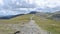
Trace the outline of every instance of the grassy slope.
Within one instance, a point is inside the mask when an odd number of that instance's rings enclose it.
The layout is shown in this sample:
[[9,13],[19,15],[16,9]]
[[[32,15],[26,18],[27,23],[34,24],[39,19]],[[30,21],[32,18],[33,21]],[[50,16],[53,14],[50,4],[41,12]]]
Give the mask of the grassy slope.
[[[11,32],[15,32],[16,30],[14,28],[14,24],[18,24],[21,29],[20,25],[21,27],[21,23],[26,23],[31,19],[29,18],[33,15],[27,14],[29,15],[24,15],[20,16],[7,20],[0,20],[0,34],[9,34]],[[8,25],[11,24],[11,26]]]
[[53,34],[60,34],[60,22],[59,22],[52,20],[45,19],[41,17],[37,16],[36,16],[33,18],[40,27],[48,31],[49,32],[51,32]]
[[[34,16],[34,18],[33,19],[36,21],[37,24],[42,28],[48,31],[53,33],[53,34],[60,34],[60,22],[54,21],[53,20],[44,19],[44,18],[38,16]],[[9,20],[0,20],[0,22],[1,24],[8,23],[8,24],[17,24],[17,23],[21,23],[24,22],[25,23],[25,22],[28,22],[30,20],[30,18],[32,15],[28,14],[28,15],[23,15],[23,16],[20,16]],[[0,25],[0,32],[4,32],[2,34],[7,34],[7,32],[14,32],[15,30],[10,29],[13,28],[8,26],[2,25],[2,26]],[[7,30],[7,28],[10,28]],[[1,33],[0,34],[1,34]]]
[[31,19],[29,18],[33,15],[28,14],[26,15],[24,15],[13,18],[12,19],[0,20],[0,23],[13,23],[11,24],[23,22],[27,22]]

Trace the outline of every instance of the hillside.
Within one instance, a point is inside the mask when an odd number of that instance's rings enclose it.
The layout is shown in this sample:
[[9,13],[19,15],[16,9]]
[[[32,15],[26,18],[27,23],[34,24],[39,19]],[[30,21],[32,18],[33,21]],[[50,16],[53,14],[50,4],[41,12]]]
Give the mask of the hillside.
[[56,11],[56,12],[53,13],[55,14],[60,14],[60,11]]
[[24,15],[15,17],[11,19],[6,19],[0,20],[0,23],[16,23],[19,22],[17,23],[22,22],[29,21],[31,16],[33,15],[31,15],[27,14],[29,15]]
[[33,16],[31,14],[27,14],[27,15],[18,16],[11,19],[8,19],[0,20],[0,34],[11,34],[18,30],[19,28],[20,30],[23,26],[23,24],[28,23],[30,21],[30,17]]
[[50,34],[50,33],[53,34],[60,34],[60,13],[59,12],[57,13],[45,13],[37,12],[33,15],[36,15],[33,17],[33,21],[34,19],[36,23],[43,29],[48,31],[49,33],[48,34]]
[[45,17],[49,15],[49,13],[39,12],[33,11],[28,14],[35,14],[36,16]]
[[56,11],[58,12],[55,12],[47,17],[48,19],[52,19],[58,21],[60,21],[60,11]]
[[23,14],[19,14],[17,15],[10,15],[4,16],[0,16],[0,19],[9,19],[20,16],[25,15]]
[[37,25],[38,25],[43,29],[48,31],[46,32],[50,32],[47,34],[60,34],[60,22],[58,21],[53,20],[44,18],[42,17],[36,16],[32,19],[35,20]]
[[[38,26],[44,30],[45,30],[49,33],[48,34],[52,33],[50,34],[60,34],[60,22],[53,20],[44,18],[43,16],[40,16],[36,14],[28,14],[24,15],[12,18],[13,19],[0,20],[0,33],[3,34],[7,34],[12,33],[16,31],[21,29],[21,28],[25,29],[24,28],[26,29],[27,26],[24,27],[23,25],[26,24],[28,24],[32,16],[34,15],[34,17],[32,18]],[[44,13],[44,15],[45,15],[45,14]],[[22,29],[22,31],[23,31],[23,30]]]

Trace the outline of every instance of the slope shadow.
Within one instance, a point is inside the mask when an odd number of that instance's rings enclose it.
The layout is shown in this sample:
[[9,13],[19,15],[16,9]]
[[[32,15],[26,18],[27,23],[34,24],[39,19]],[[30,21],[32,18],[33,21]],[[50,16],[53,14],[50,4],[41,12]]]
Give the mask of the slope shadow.
[[25,15],[23,14],[19,14],[17,15],[12,15],[0,17],[0,19],[7,19],[16,18],[14,17]]

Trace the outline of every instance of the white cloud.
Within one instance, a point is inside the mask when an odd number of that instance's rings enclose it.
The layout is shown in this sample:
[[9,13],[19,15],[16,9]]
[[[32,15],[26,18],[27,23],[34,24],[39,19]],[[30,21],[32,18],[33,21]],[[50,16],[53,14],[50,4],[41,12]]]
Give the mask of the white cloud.
[[38,6],[43,7],[48,7],[53,8],[59,6],[60,6],[60,0],[35,0],[35,2]]
[[1,10],[0,13],[0,15],[5,16],[10,15],[14,15],[22,13],[17,11],[5,10]]
[[16,2],[16,5],[18,5],[22,6],[22,3]]
[[4,5],[4,4],[3,0],[0,0],[0,5]]
[[14,3],[15,3],[16,0],[10,0]]
[[32,4],[33,2],[33,0],[29,0],[29,4]]
[[60,0],[26,0],[26,2],[30,4],[34,3],[38,5],[40,7],[46,7],[53,8],[59,6],[60,6]]
[[23,10],[28,11],[28,9],[26,8],[21,8],[18,10]]
[[[40,7],[48,7],[53,8],[59,6],[60,6],[60,0],[22,0],[25,1],[30,4],[35,3]],[[3,0],[0,0],[0,5],[3,5],[4,4]],[[18,0],[11,0],[13,1],[13,3]],[[17,4],[18,5],[19,5],[18,1]]]

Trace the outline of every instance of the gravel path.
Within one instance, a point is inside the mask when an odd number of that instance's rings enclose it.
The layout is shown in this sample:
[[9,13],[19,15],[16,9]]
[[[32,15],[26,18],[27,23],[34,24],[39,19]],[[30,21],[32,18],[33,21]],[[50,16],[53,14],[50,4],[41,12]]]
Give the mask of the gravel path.
[[38,27],[37,24],[36,25],[34,20],[31,20],[29,23],[25,24],[23,28],[21,29],[21,33],[19,34],[47,34],[47,32]]
[[30,22],[29,22],[23,25],[25,26],[20,30],[22,32],[19,34],[48,34],[48,32],[42,29],[36,24],[34,20],[32,20],[34,16],[34,15],[29,19],[31,19]]
[[[0,26],[3,26],[7,28],[5,30],[7,29],[8,31],[11,28],[12,30],[20,31],[20,33],[19,34],[48,34],[48,32],[42,29],[37,25],[34,20],[30,20],[28,23],[25,23],[25,24],[0,24]],[[13,34],[14,32],[12,32],[11,34]],[[1,32],[1,31],[0,32]],[[3,32],[4,33],[4,32]],[[10,32],[9,32],[10,33]],[[8,33],[7,33],[8,34]]]

